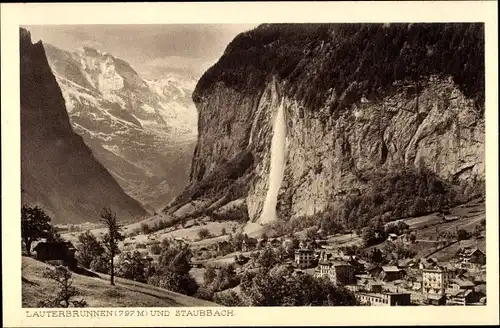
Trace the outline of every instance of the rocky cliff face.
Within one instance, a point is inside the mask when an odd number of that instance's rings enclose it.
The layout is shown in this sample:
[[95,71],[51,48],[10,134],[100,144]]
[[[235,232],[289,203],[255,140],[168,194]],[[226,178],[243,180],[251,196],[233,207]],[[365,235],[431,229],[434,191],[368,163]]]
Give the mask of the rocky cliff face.
[[24,203],[39,203],[52,217],[54,223],[75,223],[99,220],[99,213],[104,206],[109,207],[116,212],[120,219],[138,219],[147,214],[140,203],[128,196],[109,173],[93,156],[81,137],[74,132],[71,126],[62,93],[48,63],[42,43],[32,44],[29,32],[21,28],[20,35],[21,150],[22,197]]
[[111,173],[126,192],[150,208],[155,210],[165,205],[188,184],[190,162],[196,141],[196,112],[191,97],[196,81],[191,77],[171,73],[158,80],[145,80],[126,62],[110,54],[88,47],[83,47],[74,52],[65,51],[50,45],[45,45],[48,59],[64,97],[72,125],[76,132],[83,137],[97,158]]
[[[266,198],[277,181],[270,181],[271,161],[285,159],[283,178],[278,181],[279,191],[276,207],[278,220],[319,214],[334,204],[340,206],[347,196],[364,194],[373,184],[375,178],[411,168],[426,169],[444,182],[457,185],[473,184],[484,179],[484,84],[483,40],[482,27],[474,24],[451,25],[443,24],[393,24],[389,25],[316,25],[301,27],[286,25],[265,25],[237,37],[228,47],[220,61],[206,73],[198,83],[194,96],[199,115],[198,140],[192,165],[191,185],[167,211],[175,211],[180,205],[194,199],[201,199],[210,204],[233,188],[226,200],[243,198],[251,222],[269,222],[262,214]],[[284,111],[284,155],[274,154],[271,146],[280,105]],[[238,164],[243,154],[251,154],[252,162],[234,174],[225,174],[228,163]],[[456,45],[455,56],[450,52]]]

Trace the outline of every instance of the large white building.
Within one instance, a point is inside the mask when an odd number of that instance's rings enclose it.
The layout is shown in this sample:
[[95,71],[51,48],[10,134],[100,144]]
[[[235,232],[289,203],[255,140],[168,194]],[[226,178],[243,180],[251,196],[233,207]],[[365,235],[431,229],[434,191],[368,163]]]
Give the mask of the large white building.
[[314,276],[319,278],[326,277],[330,279],[334,284],[339,285],[348,285],[356,283],[355,270],[353,266],[341,261],[328,259],[328,255],[324,251],[320,255],[319,263],[314,272]]
[[445,295],[445,292],[448,287],[453,276],[453,272],[443,267],[437,267],[435,268],[428,268],[422,270],[422,293],[426,294]]

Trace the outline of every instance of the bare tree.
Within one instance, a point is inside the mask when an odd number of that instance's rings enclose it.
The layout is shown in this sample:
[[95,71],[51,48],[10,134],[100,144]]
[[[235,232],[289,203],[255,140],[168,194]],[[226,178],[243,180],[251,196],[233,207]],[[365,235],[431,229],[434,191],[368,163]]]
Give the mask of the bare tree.
[[106,248],[108,252],[110,267],[110,284],[115,286],[114,279],[114,257],[119,253],[118,242],[124,239],[124,236],[121,234],[120,229],[121,227],[118,222],[115,213],[108,208],[104,208],[101,212],[101,222],[103,222],[108,230],[108,232],[104,235],[103,239],[103,243]]
[[59,266],[54,269],[47,268],[44,273],[44,277],[51,280],[56,282],[58,284],[59,290],[57,294],[54,299],[47,300],[39,302],[39,307],[61,307],[68,308],[71,304],[76,307],[85,307],[88,305],[84,299],[78,300],[73,300],[74,297],[80,295],[73,285],[72,273],[64,266]]

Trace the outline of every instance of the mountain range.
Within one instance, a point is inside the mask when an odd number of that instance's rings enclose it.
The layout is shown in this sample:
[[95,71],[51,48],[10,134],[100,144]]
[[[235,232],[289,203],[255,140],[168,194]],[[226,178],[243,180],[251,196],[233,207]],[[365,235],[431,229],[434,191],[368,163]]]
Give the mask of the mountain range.
[[153,211],[167,204],[187,184],[191,158],[196,140],[197,128],[197,115],[191,95],[197,81],[191,76],[178,73],[163,73],[161,79],[153,80],[144,79],[125,61],[115,57],[111,54],[89,47],[82,47],[72,53],[49,45],[45,45],[46,53],[50,65],[62,92],[73,129],[78,133],[92,150],[93,154],[110,172],[126,192]]

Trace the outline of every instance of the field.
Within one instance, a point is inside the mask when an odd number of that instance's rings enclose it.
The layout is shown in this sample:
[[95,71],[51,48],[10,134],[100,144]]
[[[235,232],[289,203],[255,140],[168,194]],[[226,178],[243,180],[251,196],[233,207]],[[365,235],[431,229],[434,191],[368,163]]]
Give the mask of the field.
[[[145,284],[120,278],[115,278],[116,286],[111,286],[108,280],[108,276],[103,274],[98,274],[99,277],[91,277],[73,273],[74,286],[82,295],[90,307],[161,307],[184,306],[218,306],[217,304],[187,296],[150,285]],[[22,286],[22,307],[36,307],[38,302],[49,295],[55,295],[57,290],[55,282],[49,280],[43,276],[43,271],[51,266],[28,257],[22,257],[22,264],[23,268],[22,273],[23,277]]]
[[452,258],[460,248],[467,246],[477,247],[485,251],[485,238],[473,238],[455,243],[433,254],[436,249],[439,234],[446,232],[455,232],[462,229],[472,233],[477,225],[480,225],[481,220],[486,219],[485,210],[485,206],[484,202],[478,202],[474,201],[451,209],[450,217],[458,217],[458,220],[445,221],[438,219],[436,214],[423,217],[406,220],[412,230],[416,231],[417,242],[414,247],[417,252],[417,257],[425,257],[430,255],[442,261],[446,261]]
[[[119,244],[122,249],[126,244],[130,250],[136,247],[133,246],[139,244],[144,244],[148,245],[154,241],[160,241],[166,238],[168,239],[181,238],[193,245],[200,245],[213,243],[227,239],[227,235],[235,230],[238,231],[240,228],[240,224],[234,221],[214,222],[199,221],[195,223],[193,220],[187,222],[185,228],[177,229],[174,227],[164,229],[148,234],[129,235],[136,229],[140,229],[141,224],[145,224],[152,225],[163,218],[160,216],[156,216],[146,220],[128,225],[122,227],[122,233],[127,237]],[[71,233],[63,233],[61,237],[77,245],[78,235],[83,232],[73,232]],[[100,239],[106,233],[106,228],[97,228],[97,229],[88,230]],[[201,229],[207,229],[213,237],[200,240],[198,234]],[[226,235],[222,235],[223,228],[226,232]]]
[[[450,209],[449,220],[444,220],[436,213],[418,217],[402,219],[416,235],[416,243],[411,244],[411,249],[417,252],[415,258],[432,257],[440,261],[448,261],[452,259],[460,248],[469,247],[476,247],[485,251],[485,246],[484,229],[479,238],[473,237],[466,240],[445,242],[442,238],[439,238],[440,234],[448,232],[456,233],[460,228],[471,233],[475,231],[476,226],[480,225],[481,221],[486,218],[485,211],[485,203],[477,200]],[[384,243],[375,246],[379,248],[383,247]]]

